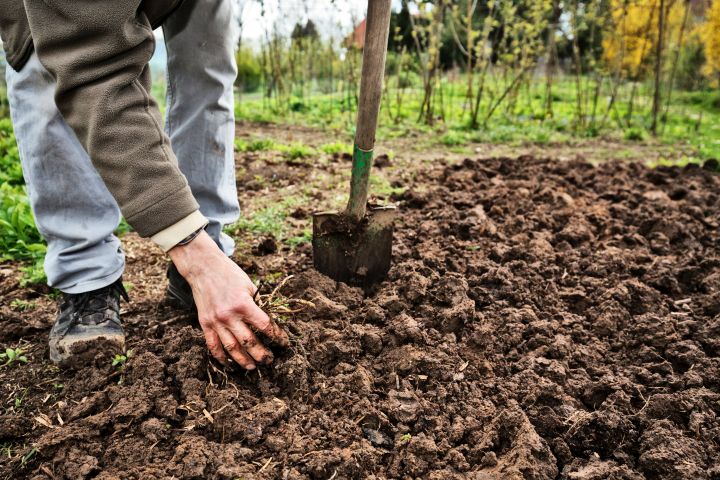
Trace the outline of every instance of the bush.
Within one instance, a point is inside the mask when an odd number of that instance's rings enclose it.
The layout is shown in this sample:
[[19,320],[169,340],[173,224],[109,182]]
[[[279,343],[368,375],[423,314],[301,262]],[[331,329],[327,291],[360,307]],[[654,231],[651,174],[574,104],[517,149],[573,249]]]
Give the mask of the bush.
[[241,91],[248,93],[254,92],[259,89],[262,75],[260,65],[252,50],[248,48],[241,48],[236,54],[236,58],[238,73],[235,83]]
[[8,183],[0,184],[0,260],[18,259],[25,260],[38,260],[44,256],[46,249],[44,242],[36,227],[28,199],[23,186],[13,186]]
[[11,122],[7,117],[0,119],[0,183],[8,183],[12,185],[23,185],[24,181],[20,162],[18,149]]

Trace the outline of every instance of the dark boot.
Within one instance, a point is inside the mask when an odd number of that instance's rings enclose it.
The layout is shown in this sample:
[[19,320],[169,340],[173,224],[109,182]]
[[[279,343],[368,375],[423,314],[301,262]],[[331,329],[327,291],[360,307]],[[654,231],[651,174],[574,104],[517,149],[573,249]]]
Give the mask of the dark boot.
[[166,292],[166,296],[168,303],[177,308],[196,312],[196,307],[191,288],[189,284],[179,272],[173,263],[170,264],[167,271],[168,285]]
[[50,358],[54,363],[68,367],[78,367],[88,364],[93,364],[95,359],[107,358],[109,363],[115,354],[124,352],[125,337],[120,318],[120,298],[130,301],[120,278],[118,280],[105,288],[79,294],[64,294],[59,314],[49,335]]

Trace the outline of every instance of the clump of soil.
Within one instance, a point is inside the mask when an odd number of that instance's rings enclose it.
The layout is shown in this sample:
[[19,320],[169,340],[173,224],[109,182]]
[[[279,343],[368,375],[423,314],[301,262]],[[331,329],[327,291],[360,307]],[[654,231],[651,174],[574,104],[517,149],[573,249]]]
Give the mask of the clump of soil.
[[[0,415],[0,441],[38,449],[25,463],[0,463],[0,473],[18,478],[217,478],[343,479],[348,478],[509,479],[720,479],[720,334],[719,177],[700,169],[647,168],[615,161],[599,165],[523,157],[468,160],[456,165],[438,164],[415,176],[401,196],[391,277],[369,295],[313,272],[308,249],[301,250],[286,273],[295,275],[281,290],[282,295],[313,303],[284,323],[291,334],[291,348],[277,355],[274,366],[252,373],[223,371],[208,361],[201,332],[186,318],[168,322],[176,312],[156,305],[160,290],[139,299],[126,314],[132,356],[123,370],[90,368],[73,373],[44,369],[28,380],[22,369],[4,370],[3,379],[41,392],[40,382],[60,381],[66,387],[44,404],[36,399],[24,413]],[[3,320],[14,327],[1,334],[3,343],[16,343],[21,336],[40,346],[46,334],[36,320],[15,314]],[[266,249],[268,257],[290,255],[287,251]]]

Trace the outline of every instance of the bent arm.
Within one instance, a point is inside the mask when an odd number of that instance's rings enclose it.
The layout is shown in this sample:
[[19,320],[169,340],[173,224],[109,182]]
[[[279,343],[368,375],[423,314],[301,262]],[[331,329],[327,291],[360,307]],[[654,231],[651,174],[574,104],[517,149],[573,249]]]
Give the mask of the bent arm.
[[206,223],[171,150],[169,140],[162,127],[162,119],[156,103],[150,94],[151,80],[148,64],[154,49],[154,37],[148,19],[140,10],[140,0],[24,0],[25,7],[36,51],[40,60],[56,79],[56,105],[78,137],[128,222],[141,236],[161,238],[163,250],[168,250],[175,239],[179,240]]

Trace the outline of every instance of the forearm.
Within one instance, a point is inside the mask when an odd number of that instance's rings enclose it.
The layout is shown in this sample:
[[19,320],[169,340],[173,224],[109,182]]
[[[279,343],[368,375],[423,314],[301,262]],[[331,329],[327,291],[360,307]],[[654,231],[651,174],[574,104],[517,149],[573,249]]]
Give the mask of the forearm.
[[154,48],[152,31],[144,15],[137,15],[139,0],[92,1],[45,0],[25,3],[37,53],[42,63],[55,77],[57,82],[56,101],[58,108],[90,155],[94,165],[128,221],[141,236],[152,236],[176,224],[197,211],[198,206],[181,172],[163,129],[160,113],[150,94],[150,73],[147,64]]

